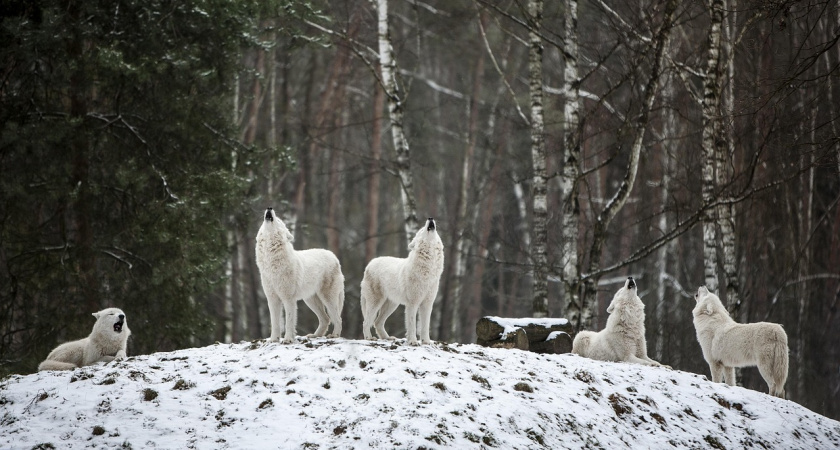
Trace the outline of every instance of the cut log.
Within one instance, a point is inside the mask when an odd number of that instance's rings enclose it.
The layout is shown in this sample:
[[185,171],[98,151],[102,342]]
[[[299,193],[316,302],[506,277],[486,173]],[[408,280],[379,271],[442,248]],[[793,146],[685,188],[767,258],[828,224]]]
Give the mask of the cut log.
[[545,341],[552,332],[559,331],[572,335],[572,327],[567,319],[557,318],[545,318],[541,319],[533,318],[502,318],[491,316],[482,317],[477,323],[476,328],[476,333],[479,343],[500,340],[508,340],[508,335],[514,334],[517,329],[524,329],[528,336],[530,342],[538,342]]
[[537,319],[529,318],[513,319],[488,316],[479,320],[476,326],[477,340],[478,345],[496,348],[514,348],[533,351],[539,353],[567,353],[571,351],[572,343],[571,332],[572,328],[567,319]]
[[546,341],[538,342],[530,342],[530,350],[536,353],[542,353],[555,354],[570,353],[572,348],[572,338],[568,333],[562,332],[553,332]]

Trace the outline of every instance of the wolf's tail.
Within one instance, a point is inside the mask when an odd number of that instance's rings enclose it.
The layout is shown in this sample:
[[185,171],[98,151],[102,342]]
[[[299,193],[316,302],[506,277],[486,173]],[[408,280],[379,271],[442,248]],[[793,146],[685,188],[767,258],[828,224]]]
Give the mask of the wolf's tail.
[[789,351],[788,347],[787,336],[780,325],[775,331],[771,345],[771,375],[774,387],[769,394],[784,398],[785,394],[784,386],[788,377],[789,363]]
[[74,364],[53,360],[48,359],[39,364],[38,369],[39,371],[48,370],[73,370],[80,367]]
[[591,339],[594,333],[590,331],[581,331],[577,333],[574,339],[572,349],[572,353],[580,355],[585,357],[588,355],[588,351],[591,341]]

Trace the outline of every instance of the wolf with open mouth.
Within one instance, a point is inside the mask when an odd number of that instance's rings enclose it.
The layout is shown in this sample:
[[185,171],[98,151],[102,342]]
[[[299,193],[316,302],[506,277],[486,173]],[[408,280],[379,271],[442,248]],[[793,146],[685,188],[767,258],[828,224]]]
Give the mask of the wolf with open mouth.
[[62,344],[49,353],[46,359],[38,366],[38,370],[70,370],[100,362],[108,362],[126,358],[127,340],[131,333],[127,325],[125,313],[121,309],[115,308],[108,308],[92,314],[97,320],[90,335],[82,339]]

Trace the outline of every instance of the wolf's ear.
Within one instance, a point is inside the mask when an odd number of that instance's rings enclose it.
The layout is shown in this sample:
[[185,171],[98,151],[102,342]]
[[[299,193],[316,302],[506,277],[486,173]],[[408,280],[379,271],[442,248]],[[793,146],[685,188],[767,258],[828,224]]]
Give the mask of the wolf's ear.
[[94,313],[92,313],[92,316],[98,319],[100,317],[100,313],[98,312]]
[[416,238],[410,241],[408,245],[408,250],[409,252],[413,250],[415,247],[415,242]]
[[606,311],[607,313],[611,314],[613,312],[614,308],[614,302],[611,302]]
[[713,314],[713,310],[711,306],[710,302],[706,302],[703,306],[701,310],[703,314],[711,316]]
[[286,238],[288,242],[293,243],[295,238],[293,234],[287,230],[286,231]]

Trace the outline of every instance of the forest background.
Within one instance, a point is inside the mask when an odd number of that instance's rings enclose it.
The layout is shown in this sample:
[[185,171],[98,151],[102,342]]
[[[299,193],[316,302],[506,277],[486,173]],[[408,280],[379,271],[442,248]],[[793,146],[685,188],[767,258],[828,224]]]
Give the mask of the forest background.
[[[339,256],[346,279],[344,338],[360,338],[359,285],[366,262],[379,255],[406,256],[406,238],[424,217],[435,217],[446,248],[446,265],[433,315],[433,340],[474,343],[474,324],[482,315],[567,317],[580,329],[602,329],[609,300],[627,275],[637,277],[646,307],[649,355],[679,370],[708,374],[692,325],[693,294],[702,283],[718,293],[738,322],[772,321],[783,325],[789,336],[791,362],[787,397],[829,417],[840,418],[840,206],[840,8],[837,1],[733,0],[690,1],[532,0],[433,0],[321,1],[9,0],[0,11],[0,373],[31,373],[54,345],[89,333],[92,312],[111,305],[125,309],[132,332],[129,355],[268,337],[270,324],[254,258],[255,238],[265,207],[273,206],[296,235],[295,248],[327,247]],[[739,382],[752,389],[766,389],[756,369],[744,369]],[[301,305],[300,335],[315,329],[315,316]],[[392,335],[404,332],[400,310],[387,324]]]

